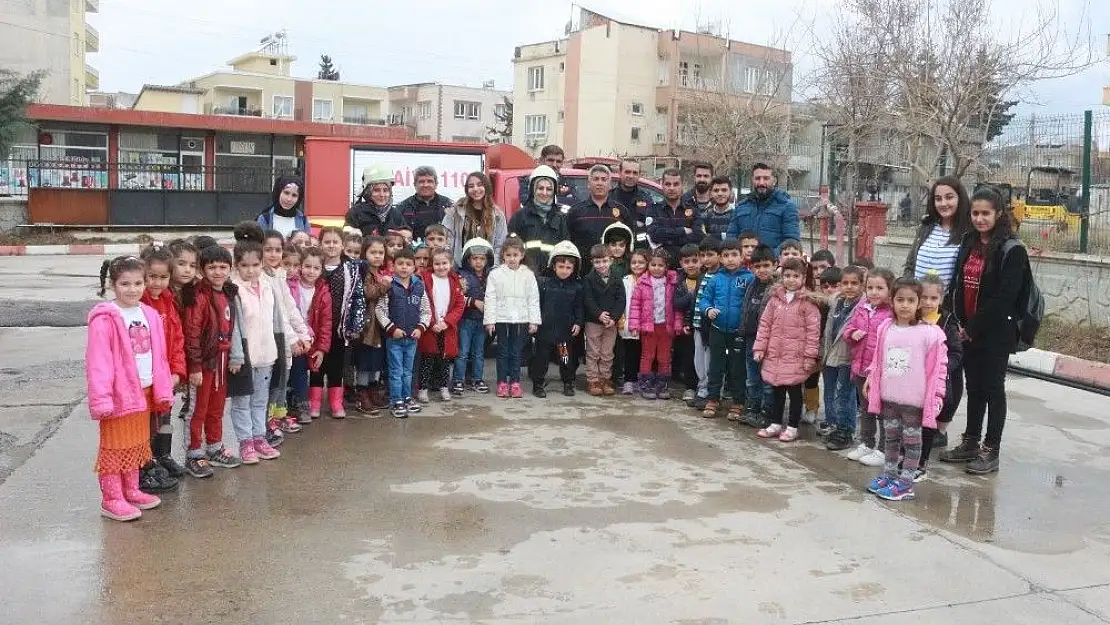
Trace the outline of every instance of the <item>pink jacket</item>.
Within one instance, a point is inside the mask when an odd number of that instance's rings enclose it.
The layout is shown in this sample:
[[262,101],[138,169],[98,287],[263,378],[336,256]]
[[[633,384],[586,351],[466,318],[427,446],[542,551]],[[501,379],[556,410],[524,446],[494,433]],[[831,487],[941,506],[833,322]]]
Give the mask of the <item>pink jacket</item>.
[[[761,374],[764,381],[774,386],[789,386],[803,383],[817,368],[820,346],[821,316],[820,309],[808,297],[808,292],[804,288],[796,291],[792,301],[787,301],[785,288],[779,285],[774,290],[760,318],[756,339],[753,348],[753,355],[762,355]],[[813,368],[807,371],[807,364]]]
[[[645,272],[636,283],[632,295],[628,315],[627,328],[632,331],[637,331],[641,333],[651,333],[655,331],[655,327],[653,310],[654,304],[652,278],[649,273]],[[674,306],[674,296],[678,281],[677,273],[670,269],[665,276],[665,326],[671,334],[682,334],[684,317],[676,312]]]
[[[879,328],[886,322],[893,318],[893,313],[889,304],[885,304],[876,309],[872,309],[864,299],[856,305],[850,317],[842,329],[841,335],[851,349],[852,355],[851,374],[855,376],[867,377],[875,352]],[[852,340],[851,335],[857,330],[861,330],[867,334],[861,341]]]
[[104,302],[95,306],[89,313],[86,359],[86,371],[89,413],[94,420],[112,419],[150,410],[164,412],[172,408],[173,388],[162,321],[157,311],[148,305],[140,305],[150,328],[153,378],[152,390],[154,405],[148,407],[139,376],[130,338],[122,315],[114,303]]
[[[922,323],[931,333],[935,334],[933,346],[926,355],[926,377],[922,426],[935,429],[937,425],[937,417],[942,407],[946,392],[947,366],[947,357],[946,334],[938,326]],[[893,320],[888,320],[881,325],[877,333],[876,344],[868,378],[868,413],[881,414],[881,408],[884,343],[888,328],[893,324]]]

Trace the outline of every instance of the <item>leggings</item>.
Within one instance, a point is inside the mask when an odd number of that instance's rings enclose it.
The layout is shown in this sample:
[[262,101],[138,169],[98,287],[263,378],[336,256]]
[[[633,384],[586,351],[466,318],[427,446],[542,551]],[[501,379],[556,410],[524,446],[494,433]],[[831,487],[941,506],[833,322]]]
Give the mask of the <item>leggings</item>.
[[922,408],[909,406],[883,401],[881,411],[885,434],[884,457],[884,473],[888,476],[898,476],[899,456],[904,452],[900,477],[912,483],[914,471],[919,468],[922,456]]
[[641,346],[641,355],[639,369],[641,375],[651,374],[653,362],[657,364],[657,372],[660,377],[669,378],[671,374],[671,349],[674,336],[667,331],[666,324],[655,324],[654,332],[642,333],[640,338]]
[[342,341],[337,340],[333,337],[333,344],[325,355],[319,370],[311,373],[310,380],[310,386],[314,388],[321,388],[325,386],[325,376],[327,381],[327,388],[339,388],[343,386],[344,380],[344,371],[346,347]]
[[773,386],[773,405],[770,417],[772,423],[782,423],[786,400],[788,395],[790,400],[789,415],[787,425],[796,429],[800,423],[802,408],[802,384],[795,385],[779,386]]
[[420,371],[419,388],[423,390],[436,390],[449,387],[451,375],[455,359],[444,357],[438,354],[422,354],[419,365]]
[[640,339],[631,339],[618,336],[612,375],[612,381],[616,384],[623,382],[636,382],[641,353]]

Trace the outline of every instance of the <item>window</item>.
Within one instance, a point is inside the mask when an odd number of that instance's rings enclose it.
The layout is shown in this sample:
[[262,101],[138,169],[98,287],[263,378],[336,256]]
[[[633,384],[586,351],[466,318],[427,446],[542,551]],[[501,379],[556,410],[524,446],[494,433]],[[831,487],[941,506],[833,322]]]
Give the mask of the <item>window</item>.
[[495,119],[501,119],[505,116],[507,109],[505,104],[496,104],[494,107],[494,111]]
[[432,105],[431,101],[422,101],[417,103],[417,115],[420,120],[427,120],[431,118],[432,114]]
[[679,61],[679,82],[682,87],[696,88],[701,86],[701,72],[702,68],[700,62]]
[[631,105],[631,115],[642,116],[644,112],[644,108],[642,103],[638,102],[633,102]]
[[544,66],[537,66],[528,68],[528,91],[542,91],[545,87],[545,81]]
[[631,141],[637,143],[640,141],[640,137],[641,129],[639,128],[632,128],[630,136]]
[[547,115],[526,115],[524,119],[525,133],[525,137],[526,141],[533,141],[537,143],[546,139],[548,130]]
[[344,123],[355,124],[361,124],[366,123],[369,119],[369,105],[358,103],[344,103]]
[[313,99],[313,110],[312,117],[313,121],[331,121],[333,118],[333,107],[332,100],[328,99]]
[[454,119],[476,120],[480,119],[481,106],[479,102],[462,101],[456,100],[454,103]]
[[273,98],[273,118],[293,118],[294,97],[290,96],[275,95]]
[[562,72],[565,70],[565,62],[560,62],[559,65],[559,71]]
[[745,79],[744,88],[746,92],[769,96],[775,93],[776,87],[773,75],[771,71],[763,68],[753,67],[748,67],[745,71]]

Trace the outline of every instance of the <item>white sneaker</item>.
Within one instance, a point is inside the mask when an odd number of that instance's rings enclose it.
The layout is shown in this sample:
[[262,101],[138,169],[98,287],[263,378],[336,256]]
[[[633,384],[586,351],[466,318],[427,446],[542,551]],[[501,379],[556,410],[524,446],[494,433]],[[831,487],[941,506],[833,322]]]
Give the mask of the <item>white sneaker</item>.
[[863,456],[871,453],[873,450],[862,443],[844,456],[849,460],[858,461]]
[[690,401],[694,399],[696,395],[695,391],[691,390],[686,390],[682,396],[682,401]]
[[420,389],[418,392],[417,398],[420,403],[425,404],[429,403],[429,394],[427,389]]
[[452,396],[448,387],[442,387],[440,390],[441,401],[448,402],[452,400]]
[[876,449],[869,451],[871,452],[861,457],[860,457],[858,461],[866,466],[873,467],[882,466],[885,462],[885,454]]
[[814,424],[817,420],[817,415],[816,411],[806,410],[802,416],[802,422],[806,424]]

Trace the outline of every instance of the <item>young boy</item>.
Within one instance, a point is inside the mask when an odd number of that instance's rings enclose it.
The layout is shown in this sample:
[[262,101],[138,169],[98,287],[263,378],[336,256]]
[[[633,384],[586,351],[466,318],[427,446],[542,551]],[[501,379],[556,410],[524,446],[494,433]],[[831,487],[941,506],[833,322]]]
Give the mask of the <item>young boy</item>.
[[426,247],[430,250],[441,247],[445,248],[447,245],[447,232],[445,227],[439,223],[433,223],[426,227],[424,233],[424,242]]
[[563,241],[553,246],[550,257],[550,268],[538,280],[542,324],[535,335],[529,370],[533,383],[533,395],[539,398],[546,398],[545,382],[551,351],[555,351],[559,360],[559,370],[565,396],[575,396],[574,375],[577,368],[577,362],[573,339],[581,333],[584,324],[583,311],[583,287],[578,277],[579,253],[576,246],[569,241]]
[[612,223],[603,231],[602,242],[607,248],[610,259],[610,275],[619,280],[629,273],[628,261],[631,253],[632,231],[629,227],[621,222]]
[[403,248],[396,252],[394,259],[394,275],[388,291],[377,303],[375,314],[385,333],[390,387],[391,412],[395,418],[404,418],[421,410],[420,404],[412,400],[413,375],[418,340],[431,321],[431,307],[423,282],[418,278],[413,277],[415,270],[415,255],[411,249]]
[[[728,414],[728,420],[740,420],[745,401],[743,357],[744,349],[739,332],[743,316],[743,306],[746,294],[753,279],[751,274],[743,264],[739,241],[725,240],[721,245],[721,268],[707,285],[699,302],[704,322],[709,324],[709,345],[710,357],[707,390],[707,402],[702,414],[704,418],[715,418],[720,405],[722,380],[726,379],[730,387],[732,401]],[[726,368],[731,375],[725,376]]]
[[726,176],[719,176],[712,179],[710,183],[710,206],[697,217],[694,228],[695,232],[702,233],[719,241],[724,240],[734,214],[734,208],[731,203],[732,195],[732,186],[730,178]]
[[743,305],[741,325],[738,333],[743,342],[746,377],[746,413],[740,421],[747,425],[758,428],[768,427],[770,419],[764,416],[764,411],[772,408],[772,386],[763,383],[761,375],[760,364],[753,359],[752,350],[758,330],[759,320],[774,280],[776,264],[774,253],[770,247],[761,243],[753,251],[749,265],[754,277],[747,289]]
[[464,283],[465,309],[459,324],[459,356],[455,363],[454,380],[451,393],[456,396],[462,396],[466,387],[477,393],[484,394],[489,392],[488,385],[483,381],[485,340],[486,334],[483,324],[485,289],[487,277],[494,264],[492,246],[489,242],[481,238],[476,238],[465,242],[459,272]]
[[824,272],[827,269],[836,267],[836,261],[831,251],[827,249],[820,249],[813,253],[810,262],[813,274],[815,278],[819,278]]
[[229,353],[236,315],[235,304],[238,289],[229,279],[233,264],[231,253],[219,244],[201,249],[198,258],[203,278],[197,285],[194,303],[186,309],[184,322],[185,348],[190,385],[197,389],[193,415],[189,423],[189,443],[187,452],[186,471],[195,478],[208,478],[214,473],[210,465],[228,468],[240,467],[240,460],[224,447],[222,427],[227,390]]
[[790,258],[797,258],[802,259],[804,256],[802,245],[797,239],[785,239],[780,245],[778,264],[780,265]]
[[722,240],[709,234],[699,245],[699,258],[702,275],[694,295],[694,304],[691,308],[687,325],[691,326],[694,343],[694,362],[695,372],[698,378],[698,388],[694,399],[686,404],[700,411],[704,409],[707,402],[709,354],[708,343],[710,324],[704,322],[701,309],[698,304],[708,283],[719,270],[719,256]]
[[754,250],[760,243],[757,232],[749,231],[743,231],[737,239],[740,245],[742,262],[745,266],[750,268],[751,258]]
[[593,396],[609,396],[615,394],[615,385],[611,379],[618,320],[625,312],[625,293],[622,279],[614,276],[611,271],[612,260],[608,245],[598,244],[590,248],[592,270],[585,278],[584,291],[586,363],[586,371],[589,394]]
[[685,385],[682,401],[689,402],[695,400],[698,387],[698,377],[695,369],[694,354],[694,339],[692,331],[692,323],[693,311],[696,307],[695,295],[699,288],[702,277],[701,272],[700,249],[698,244],[686,244],[679,249],[681,276],[675,291],[674,302],[675,310],[684,316],[683,334],[674,336],[672,367],[676,378]]
[[822,375],[824,382],[826,448],[832,451],[840,451],[853,446],[858,408],[857,392],[851,378],[851,350],[841,335],[842,329],[862,295],[865,273],[860,267],[849,266],[840,271],[830,267],[821,277],[822,286],[833,277],[831,272],[838,271],[840,275],[839,289],[829,297],[828,315],[825,323],[822,350]]
[[[802,419],[804,423],[814,423],[818,421],[818,414],[821,408],[821,394],[819,387],[821,372],[817,371],[806,380],[803,386],[803,397],[804,413]],[[825,271],[829,269],[835,269],[835,258],[829,250],[823,248],[813,253],[810,262],[812,273],[815,280],[819,280]],[[839,285],[840,277],[838,270],[834,278],[822,284],[822,292],[824,292],[823,284]],[[824,329],[828,311],[827,306],[821,306],[822,316],[821,328]],[[817,432],[820,437],[828,433],[828,428],[823,428],[819,426]]]

